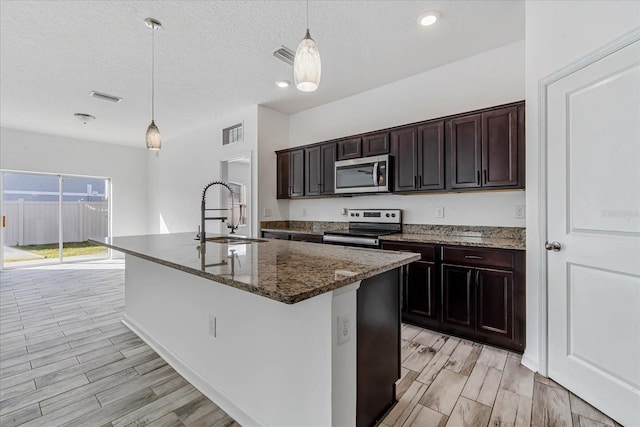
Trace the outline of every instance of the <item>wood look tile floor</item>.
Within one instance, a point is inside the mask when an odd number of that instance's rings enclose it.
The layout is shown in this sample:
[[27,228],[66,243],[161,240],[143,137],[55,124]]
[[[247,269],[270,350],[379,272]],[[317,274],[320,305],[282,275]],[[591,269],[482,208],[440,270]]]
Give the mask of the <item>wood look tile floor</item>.
[[93,262],[7,270],[0,273],[0,426],[144,426],[237,426],[234,420],[181,377],[141,340],[121,323],[124,306],[124,261]]
[[[238,426],[236,422],[181,377],[133,333],[120,323],[124,307],[124,261],[100,261],[9,270],[0,273],[0,427],[18,426]],[[520,355],[407,325],[402,326],[402,377],[397,386],[398,403],[382,422],[382,427],[407,426],[571,426],[575,427],[618,426],[612,420],[554,382],[531,372],[520,364]]]
[[398,403],[382,421],[382,427],[431,427],[486,426],[587,427],[620,426],[608,417],[553,381],[537,374],[520,364],[521,355],[504,350],[404,324],[402,328],[402,378],[397,384]]

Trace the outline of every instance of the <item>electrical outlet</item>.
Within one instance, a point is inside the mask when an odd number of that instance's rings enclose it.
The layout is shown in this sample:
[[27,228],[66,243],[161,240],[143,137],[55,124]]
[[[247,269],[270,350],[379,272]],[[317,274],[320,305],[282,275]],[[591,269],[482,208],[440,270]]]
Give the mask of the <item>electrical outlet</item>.
[[217,334],[217,322],[216,318],[213,314],[209,314],[208,325],[208,329],[209,335],[215,338]]
[[516,205],[515,208],[515,218],[525,218],[526,213],[525,206],[523,205]]
[[444,218],[444,207],[438,207],[437,209],[436,207],[435,216],[437,218]]
[[304,217],[308,217],[307,216],[308,213],[307,208],[303,208],[302,212],[302,216]]
[[271,217],[272,213],[272,210],[269,208],[265,208],[264,211],[264,217]]
[[349,317],[346,315],[342,316],[338,316],[337,321],[338,322],[337,329],[337,344],[339,345],[344,343],[350,340],[350,324]]

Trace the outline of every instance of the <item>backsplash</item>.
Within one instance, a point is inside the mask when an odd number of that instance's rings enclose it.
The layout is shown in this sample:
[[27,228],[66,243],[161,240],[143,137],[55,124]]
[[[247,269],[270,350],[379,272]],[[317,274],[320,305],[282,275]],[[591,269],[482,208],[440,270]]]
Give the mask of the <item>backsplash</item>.
[[483,226],[438,225],[424,224],[403,224],[403,234],[422,234],[439,235],[488,238],[493,238],[512,239],[524,241],[526,232],[524,227],[505,227]]

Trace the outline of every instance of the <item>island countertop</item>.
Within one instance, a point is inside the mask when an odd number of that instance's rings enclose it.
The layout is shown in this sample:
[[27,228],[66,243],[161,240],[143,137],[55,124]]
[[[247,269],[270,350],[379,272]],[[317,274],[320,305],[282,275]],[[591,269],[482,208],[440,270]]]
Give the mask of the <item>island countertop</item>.
[[[194,233],[173,233],[167,234],[129,236],[88,239],[95,243],[150,261],[288,304],[293,304],[418,260],[421,256],[411,253],[386,251],[293,241],[265,239],[248,243],[225,243],[207,242],[203,259],[200,255],[200,242],[194,239]],[[220,236],[211,234],[208,238]]]

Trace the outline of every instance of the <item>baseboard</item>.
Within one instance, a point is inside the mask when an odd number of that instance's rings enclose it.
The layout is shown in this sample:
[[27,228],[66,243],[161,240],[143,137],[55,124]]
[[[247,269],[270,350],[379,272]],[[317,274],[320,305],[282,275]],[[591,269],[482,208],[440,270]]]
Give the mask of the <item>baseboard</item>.
[[222,391],[213,386],[208,382],[199,374],[188,366],[181,358],[151,337],[139,324],[125,314],[121,322],[148,345],[177,372],[183,377],[192,385],[223,410],[238,423],[243,426],[266,426],[266,424],[250,414],[248,410],[230,398]]
[[532,359],[525,354],[522,357],[521,363],[526,367],[534,372],[539,372],[539,366],[538,362]]

